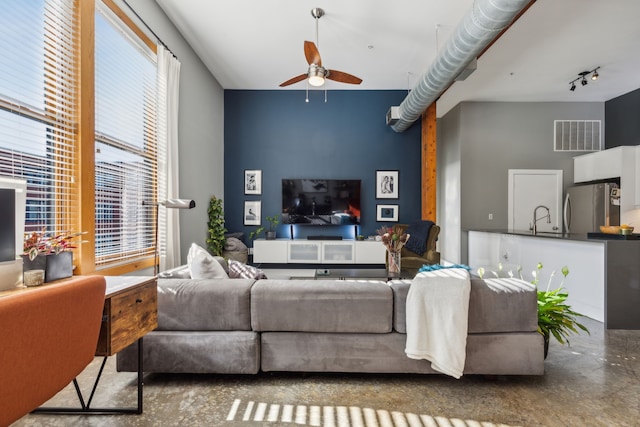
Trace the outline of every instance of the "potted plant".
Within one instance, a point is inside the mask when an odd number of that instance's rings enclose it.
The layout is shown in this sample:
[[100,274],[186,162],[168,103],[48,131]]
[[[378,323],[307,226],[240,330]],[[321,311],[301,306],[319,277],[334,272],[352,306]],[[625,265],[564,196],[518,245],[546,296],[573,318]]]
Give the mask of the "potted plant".
[[[572,310],[570,306],[565,303],[569,293],[563,290],[564,281],[569,273],[569,270],[565,265],[561,270],[563,278],[558,288],[551,290],[550,287],[555,271],[551,273],[545,290],[539,289],[539,281],[540,273],[543,267],[542,263],[538,263],[535,271],[532,271],[533,279],[531,283],[535,285],[537,289],[538,321],[538,332],[543,335],[544,341],[544,357],[547,357],[550,338],[552,336],[560,343],[570,345],[569,336],[573,333],[577,334],[581,330],[590,334],[589,330],[582,324],[578,322],[577,318],[584,316]],[[502,266],[499,264],[498,272],[492,272],[494,276],[499,277],[503,276],[502,271]],[[483,279],[484,272],[484,268],[478,268],[478,275]],[[520,265],[517,269],[519,279],[523,279]],[[509,271],[508,276],[513,278],[513,272]]]
[[73,276],[73,253],[70,251],[78,247],[76,245],[83,242],[74,242],[75,239],[87,232],[78,232],[48,233],[44,228],[39,232],[25,233],[25,237],[22,256],[23,260],[23,271],[40,270],[44,270],[44,281],[47,282]]
[[207,210],[209,219],[208,222],[208,237],[206,241],[208,251],[213,255],[218,256],[222,256],[225,243],[225,234],[227,230],[224,226],[224,214],[222,200],[212,196]]
[[275,240],[276,238],[276,232],[275,228],[279,223],[279,215],[277,214],[272,216],[267,216],[266,219],[268,221],[269,225],[269,229],[266,233],[266,239],[269,240]]
[[266,240],[276,240],[276,233],[275,228],[279,223],[279,215],[278,214],[271,216],[267,216],[266,219],[270,225],[268,231],[264,226],[260,226],[254,230],[249,234],[249,239],[253,240],[259,237],[261,233],[265,232]]
[[[582,315],[572,310],[570,306],[565,303],[569,293],[563,290],[562,286],[566,277],[569,273],[568,267],[564,266],[561,270],[563,277],[562,281],[559,287],[553,290],[550,289],[551,279],[553,278],[555,271],[551,274],[545,291],[538,289],[537,293],[538,311],[538,331],[543,335],[545,343],[545,359],[547,355],[550,337],[552,336],[560,343],[570,345],[569,336],[573,333],[579,333],[579,329],[590,334],[589,330],[583,325],[577,321],[577,317],[581,317]],[[542,264],[538,262],[534,275],[533,284],[538,286],[539,274],[542,268]]]

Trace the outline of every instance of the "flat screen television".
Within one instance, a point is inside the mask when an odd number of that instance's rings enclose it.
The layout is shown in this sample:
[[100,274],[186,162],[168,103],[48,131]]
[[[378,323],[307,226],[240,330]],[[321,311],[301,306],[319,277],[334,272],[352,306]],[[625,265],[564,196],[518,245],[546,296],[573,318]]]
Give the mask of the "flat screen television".
[[282,224],[332,225],[341,225],[360,224],[361,208],[360,200],[361,180],[353,179],[282,179]]
[[8,177],[0,176],[0,291],[15,288],[22,280],[22,259],[20,255],[23,250],[23,245],[25,222],[26,198],[26,181]]

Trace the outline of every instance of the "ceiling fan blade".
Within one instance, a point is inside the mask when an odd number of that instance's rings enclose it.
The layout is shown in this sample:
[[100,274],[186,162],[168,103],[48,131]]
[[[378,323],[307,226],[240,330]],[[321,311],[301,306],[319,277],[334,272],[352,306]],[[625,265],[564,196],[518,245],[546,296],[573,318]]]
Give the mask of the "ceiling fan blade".
[[307,74],[306,73],[292,78],[284,82],[279,85],[280,87],[284,87],[301,81],[306,79],[307,78]]
[[306,59],[309,65],[314,64],[321,67],[322,65],[321,58],[318,50],[314,42],[306,41],[304,43],[304,51]]
[[344,83],[353,84],[360,84],[362,81],[362,79],[347,73],[335,70],[328,70],[328,75],[325,77],[328,79]]

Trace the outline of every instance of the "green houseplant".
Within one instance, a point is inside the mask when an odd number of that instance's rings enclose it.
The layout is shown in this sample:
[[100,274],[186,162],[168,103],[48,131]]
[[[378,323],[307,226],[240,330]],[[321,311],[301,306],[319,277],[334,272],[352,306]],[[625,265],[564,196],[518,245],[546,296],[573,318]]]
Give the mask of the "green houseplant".
[[268,232],[264,226],[260,226],[254,230],[249,234],[249,239],[253,240],[259,237],[261,233],[265,232],[266,240],[273,240],[276,238],[276,234],[275,227],[280,223],[279,214],[274,214],[276,215],[266,217],[267,222],[269,223],[269,227]]
[[224,249],[225,241],[225,234],[227,230],[224,226],[224,213],[222,200],[212,196],[207,210],[208,216],[208,237],[206,241],[208,251],[213,255],[217,256],[221,256]]
[[[570,345],[569,338],[571,334],[577,334],[581,330],[590,334],[589,330],[576,319],[580,317],[584,316],[576,312],[566,303],[568,296],[568,292],[564,291],[563,287],[564,281],[569,273],[569,269],[565,266],[560,270],[563,275],[562,281],[556,289],[550,289],[552,280],[555,274],[555,270],[551,273],[545,290],[539,289],[539,281],[540,273],[543,267],[542,263],[538,263],[535,270],[532,273],[534,279],[530,282],[535,285],[537,289],[538,321],[538,332],[544,336],[544,355],[547,356],[550,337],[552,336],[560,343]],[[484,272],[484,268],[478,268],[478,275],[483,279]],[[523,280],[522,273],[520,265],[517,270],[518,277]],[[503,266],[499,265],[499,272],[491,272],[498,278]],[[513,273],[509,271],[508,275],[513,278]]]
[[[579,334],[579,329],[588,333],[588,329],[582,324],[578,322],[577,318],[584,316],[572,310],[570,306],[565,303],[569,293],[563,290],[564,281],[569,272],[568,268],[565,265],[561,270],[563,277],[561,284],[558,288],[551,290],[550,285],[555,272],[552,272],[545,291],[538,288],[537,294],[538,310],[538,331],[542,334],[545,339],[545,358],[548,351],[549,338],[552,336],[560,343],[570,345],[569,337],[572,333]],[[543,266],[538,262],[532,283],[538,287],[539,274]]]

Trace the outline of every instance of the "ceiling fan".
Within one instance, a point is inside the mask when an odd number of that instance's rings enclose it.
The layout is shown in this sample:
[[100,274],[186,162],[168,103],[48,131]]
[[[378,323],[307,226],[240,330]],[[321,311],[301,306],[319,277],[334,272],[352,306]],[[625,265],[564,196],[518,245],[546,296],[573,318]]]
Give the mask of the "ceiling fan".
[[314,18],[316,22],[316,43],[309,41],[304,41],[304,53],[309,66],[307,73],[302,74],[292,78],[278,85],[284,87],[299,82],[308,78],[308,83],[313,86],[319,87],[325,83],[325,79],[333,80],[338,82],[352,84],[360,84],[362,79],[347,73],[340,71],[327,69],[323,67],[319,51],[316,45],[318,42],[318,21],[325,13],[323,9],[319,8],[315,8],[311,10],[311,14]]

